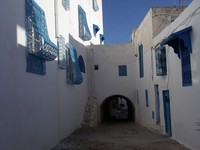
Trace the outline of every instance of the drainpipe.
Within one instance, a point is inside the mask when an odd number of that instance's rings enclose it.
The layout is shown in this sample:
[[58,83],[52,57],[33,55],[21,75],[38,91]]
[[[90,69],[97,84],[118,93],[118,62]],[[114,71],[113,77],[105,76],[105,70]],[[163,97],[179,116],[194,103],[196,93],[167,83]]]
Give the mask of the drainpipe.
[[58,0],[54,0],[54,9],[55,23],[55,36],[57,39],[58,35]]

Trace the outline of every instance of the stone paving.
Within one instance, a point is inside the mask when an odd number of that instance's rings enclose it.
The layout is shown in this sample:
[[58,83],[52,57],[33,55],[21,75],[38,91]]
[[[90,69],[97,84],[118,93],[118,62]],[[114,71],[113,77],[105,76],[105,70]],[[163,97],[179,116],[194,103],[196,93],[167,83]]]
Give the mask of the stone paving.
[[84,128],[79,129],[65,139],[60,143],[58,144],[53,148],[50,150],[189,150],[172,139],[166,135],[159,134],[151,131],[137,124],[131,123],[106,123],[108,124],[103,124],[93,128],[82,127]]

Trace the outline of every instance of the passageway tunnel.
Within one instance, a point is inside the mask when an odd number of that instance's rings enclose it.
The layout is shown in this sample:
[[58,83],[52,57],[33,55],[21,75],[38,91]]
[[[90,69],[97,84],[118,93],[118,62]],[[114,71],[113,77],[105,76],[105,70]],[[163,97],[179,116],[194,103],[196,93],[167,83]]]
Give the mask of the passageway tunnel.
[[109,97],[105,99],[101,106],[100,111],[101,109],[101,123],[111,121],[129,121],[134,122],[135,120],[135,110],[134,106],[130,100],[124,96],[119,95],[116,95]]

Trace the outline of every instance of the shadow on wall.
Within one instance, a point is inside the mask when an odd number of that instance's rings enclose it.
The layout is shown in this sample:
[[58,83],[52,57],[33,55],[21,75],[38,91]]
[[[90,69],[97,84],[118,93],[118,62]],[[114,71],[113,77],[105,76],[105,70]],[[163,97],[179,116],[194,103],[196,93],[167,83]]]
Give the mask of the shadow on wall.
[[101,118],[101,123],[105,122],[120,121],[128,121],[135,122],[135,108],[131,101],[127,98],[125,96],[119,95],[113,95],[115,96],[111,96],[105,99],[103,103],[102,103],[100,108]]

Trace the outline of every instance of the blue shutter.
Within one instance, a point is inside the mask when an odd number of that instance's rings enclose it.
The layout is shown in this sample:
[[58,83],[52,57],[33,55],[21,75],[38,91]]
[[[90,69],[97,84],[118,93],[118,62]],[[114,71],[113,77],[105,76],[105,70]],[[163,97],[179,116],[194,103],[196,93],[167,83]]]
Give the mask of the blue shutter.
[[58,38],[58,67],[61,69],[66,69],[66,53],[67,47],[66,49],[65,41],[64,37],[60,35]]
[[83,81],[83,77],[81,73],[80,67],[78,62],[77,53],[77,52],[72,45],[68,44],[69,52],[70,59],[71,61],[70,65],[72,65],[69,67],[72,67],[73,75],[73,82],[71,83],[76,84],[81,84]]
[[79,36],[83,41],[87,41],[91,40],[92,36],[89,29],[87,21],[86,14],[82,7],[79,5],[78,8],[79,25]]
[[139,68],[140,78],[144,77],[144,73],[143,60],[143,47],[142,43],[139,47]]
[[83,57],[80,55],[78,59],[78,62],[80,67],[80,71],[83,73],[85,73],[85,65]]
[[190,53],[187,49],[183,48],[182,49],[180,53],[181,53],[181,57],[182,73],[182,85],[185,86],[191,86],[192,84],[192,79],[191,66]]

